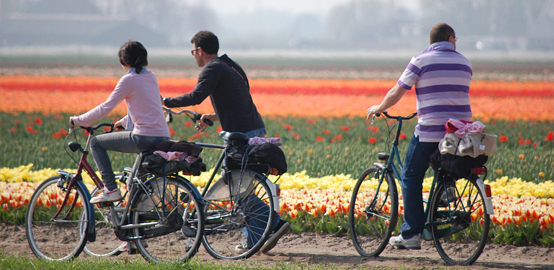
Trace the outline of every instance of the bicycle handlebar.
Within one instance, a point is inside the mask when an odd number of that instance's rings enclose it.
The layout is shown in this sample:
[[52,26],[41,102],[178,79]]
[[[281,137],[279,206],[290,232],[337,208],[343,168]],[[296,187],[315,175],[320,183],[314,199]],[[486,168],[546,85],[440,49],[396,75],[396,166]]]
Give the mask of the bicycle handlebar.
[[[415,112],[407,116],[393,116],[389,115],[387,111],[383,111],[383,113],[382,113],[386,118],[395,119],[401,118],[401,119],[405,120],[409,120],[413,118],[417,115],[417,112]],[[378,118],[381,114],[375,114]]]
[[[176,112],[168,108],[164,108],[162,109],[168,113],[168,119],[165,120],[169,123],[173,122],[172,121],[172,115],[174,114],[176,115],[185,114],[195,123],[196,123],[201,120],[202,114],[189,110],[183,110]],[[204,119],[204,123],[205,123],[209,126],[213,126],[213,122],[212,121],[208,119]]]
[[[101,123],[95,126],[78,126],[83,129],[84,129],[91,134],[95,133],[93,132],[103,127],[110,127],[110,131],[106,131],[106,133],[110,133],[114,131],[114,124],[112,123]],[[70,130],[74,128],[73,126]]]

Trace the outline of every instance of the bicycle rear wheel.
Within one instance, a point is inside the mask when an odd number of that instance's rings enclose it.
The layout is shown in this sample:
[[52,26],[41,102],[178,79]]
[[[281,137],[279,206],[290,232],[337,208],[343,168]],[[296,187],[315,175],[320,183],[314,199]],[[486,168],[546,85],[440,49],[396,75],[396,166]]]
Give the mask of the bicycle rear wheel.
[[[118,241],[114,241],[117,239],[114,233],[113,225],[110,217],[111,213],[108,207],[102,207],[95,203],[95,221],[96,240],[93,242],[88,242],[84,249],[85,254],[92,256],[103,257],[120,255],[122,252],[118,247],[124,242]],[[95,188],[90,196],[94,197],[102,190]],[[118,202],[114,202],[116,208],[120,208],[124,201],[124,200]],[[122,176],[116,175],[116,178]]]
[[456,197],[451,200],[445,201],[444,196],[445,184],[441,182],[438,184],[435,194],[431,200],[431,209],[430,216],[431,224],[430,228],[432,233],[436,249],[446,263],[452,265],[469,265],[476,261],[481,254],[486,244],[487,239],[490,226],[490,218],[486,208],[485,199],[485,195],[478,188],[474,180],[459,179],[455,185]]
[[140,238],[132,242],[144,258],[151,263],[168,262],[181,262],[192,258],[196,253],[200,245],[204,229],[204,219],[201,201],[197,196],[197,192],[187,180],[177,176],[167,176],[166,178],[158,177],[146,182],[146,191],[140,187],[134,195],[131,204],[131,224],[137,224],[151,222],[156,224],[149,227],[138,228],[133,230],[134,236]]
[[350,233],[355,247],[359,254],[365,257],[376,257],[384,250],[396,226],[398,219],[398,195],[394,177],[390,173],[383,175],[382,169],[374,166],[368,168],[362,173],[354,187],[350,203],[349,219]]
[[[256,253],[264,244],[273,229],[275,217],[274,206],[271,190],[266,182],[267,178],[248,170],[242,171],[238,170],[230,172],[231,188],[223,182],[223,178],[214,183],[206,195],[205,200],[206,225],[205,234],[202,241],[203,245],[211,256],[217,259],[245,259]],[[222,193],[217,192],[218,187],[223,188],[219,191],[227,191]],[[236,248],[242,243],[243,248]]]
[[40,184],[31,198],[26,212],[25,219],[26,234],[29,245],[33,253],[38,257],[42,259],[61,261],[69,260],[78,256],[82,251],[86,244],[87,240],[86,234],[82,233],[87,229],[87,222],[91,216],[86,206],[88,202],[83,201],[87,198],[85,191],[77,184],[70,190],[69,199],[55,220],[54,217],[62,205],[63,201],[67,194],[67,191],[57,185],[59,181],[65,183],[65,177],[60,175],[49,178]]

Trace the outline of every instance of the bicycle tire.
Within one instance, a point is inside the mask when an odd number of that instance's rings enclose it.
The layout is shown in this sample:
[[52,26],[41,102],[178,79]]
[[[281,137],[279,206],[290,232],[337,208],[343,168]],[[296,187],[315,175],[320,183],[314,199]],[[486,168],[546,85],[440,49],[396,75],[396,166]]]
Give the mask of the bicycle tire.
[[[58,181],[65,176],[58,175],[47,179],[39,185],[30,200],[25,216],[25,220],[26,236],[30,247],[32,251],[38,258],[57,261],[66,261],[77,257],[83,250],[87,242],[87,236],[84,232],[88,227],[87,221],[91,215],[87,206],[89,197],[88,191],[83,190],[80,185],[76,184],[71,190],[69,202],[63,209],[56,220],[52,220],[62,202],[65,197],[67,192],[58,186]],[[74,207],[70,207],[74,201],[75,203]],[[81,217],[85,217],[82,221]]]
[[145,183],[147,190],[140,188],[135,193],[131,202],[130,219],[132,224],[148,222],[157,222],[156,226],[133,229],[134,237],[139,238],[132,242],[143,257],[151,263],[172,262],[180,262],[187,261],[195,255],[199,248],[204,230],[204,221],[203,208],[199,192],[185,179],[178,176],[167,176],[166,178],[160,177],[153,178]]
[[[116,238],[113,231],[114,226],[111,221],[110,215],[111,215],[109,208],[98,206],[100,205],[95,204],[95,222],[96,240],[93,242],[87,242],[84,251],[88,256],[103,257],[116,256],[120,255],[123,251],[119,250],[119,246],[123,243],[119,241],[114,241]],[[96,187],[92,192],[91,196],[94,197],[101,191]],[[122,206],[124,200],[115,203],[117,208]],[[121,177],[120,175],[116,175],[116,178]]]
[[[240,179],[244,185],[253,184],[247,187],[244,193],[239,195],[240,188],[236,188],[236,196],[229,196],[229,190],[226,194],[227,198],[205,202],[206,224],[205,233],[202,241],[203,245],[210,255],[217,259],[246,259],[258,252],[272,232],[275,218],[274,204],[271,191],[267,183],[267,178],[257,173],[247,170],[238,170],[229,172],[233,180]],[[240,250],[236,249],[238,244],[248,244],[245,249]],[[248,243],[245,232],[249,234],[252,243]],[[239,198],[236,203],[230,197]],[[205,200],[209,197],[207,193]]]
[[[490,227],[490,217],[486,210],[485,196],[478,188],[474,180],[459,179],[456,183],[456,197],[453,202],[446,203],[441,197],[445,189],[445,184],[440,182],[437,186],[436,191],[431,199],[430,220],[432,222],[446,221],[454,217],[453,222],[449,221],[441,225],[436,225],[430,226],[435,246],[438,252],[445,262],[450,265],[470,265],[478,259],[482,252],[486,244]],[[447,230],[457,230],[453,234]]]
[[[360,176],[353,190],[349,210],[349,219],[350,235],[356,249],[361,256],[368,257],[376,257],[380,255],[387,245],[390,237],[395,228],[398,221],[398,194],[395,179],[389,172],[383,176],[383,170],[376,166],[371,166],[364,171]],[[375,195],[377,185],[371,186],[368,180],[375,179],[380,179],[381,176],[383,180],[380,188]]]

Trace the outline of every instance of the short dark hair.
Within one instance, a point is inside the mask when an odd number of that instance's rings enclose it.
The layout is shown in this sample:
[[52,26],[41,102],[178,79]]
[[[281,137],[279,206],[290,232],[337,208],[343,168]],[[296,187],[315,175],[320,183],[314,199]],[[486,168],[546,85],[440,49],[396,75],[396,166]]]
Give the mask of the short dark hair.
[[118,54],[119,60],[122,65],[127,65],[131,67],[135,68],[135,72],[138,74],[142,71],[143,67],[148,65],[147,56],[147,51],[143,45],[139,42],[134,40],[130,40],[123,44],[120,48]]
[[194,43],[197,48],[201,46],[202,50],[209,54],[217,54],[219,49],[219,43],[218,39],[216,35],[210,31],[203,30],[195,34],[191,40],[192,45]]
[[430,35],[430,43],[432,44],[438,42],[444,41],[448,41],[450,37],[451,36],[455,38],[455,33],[452,27],[445,23],[439,23],[435,25],[431,28]]

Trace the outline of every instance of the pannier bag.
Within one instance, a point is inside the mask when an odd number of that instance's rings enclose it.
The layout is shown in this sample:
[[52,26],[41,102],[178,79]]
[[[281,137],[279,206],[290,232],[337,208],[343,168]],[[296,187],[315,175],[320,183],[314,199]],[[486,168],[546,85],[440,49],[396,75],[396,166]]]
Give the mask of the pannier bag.
[[155,175],[163,175],[165,170],[166,175],[174,174],[180,172],[197,176],[202,172],[206,171],[206,165],[203,163],[201,157],[192,163],[185,161],[169,161],[159,155],[151,154],[144,157],[141,165],[143,169]]
[[[203,149],[198,145],[184,141],[165,141],[156,144],[151,147],[150,151],[145,152],[141,165],[142,169],[156,175],[163,175],[164,171],[166,175],[182,172],[186,174],[199,175],[204,171],[206,171],[206,166],[199,155]],[[167,154],[172,153],[172,155],[166,155],[154,154],[154,152]],[[178,152],[178,156],[174,154]],[[168,161],[168,156],[171,156]]]
[[228,154],[225,162],[228,169],[241,169],[246,168],[261,173],[270,173],[276,175],[284,174],[287,170],[287,162],[283,151],[277,145],[270,143],[264,143],[257,145],[247,145],[236,147]]

